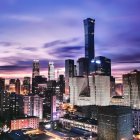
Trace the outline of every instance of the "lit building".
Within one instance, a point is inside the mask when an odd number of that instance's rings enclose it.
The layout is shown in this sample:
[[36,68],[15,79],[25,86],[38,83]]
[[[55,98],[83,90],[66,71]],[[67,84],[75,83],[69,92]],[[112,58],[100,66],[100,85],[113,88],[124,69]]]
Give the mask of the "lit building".
[[69,95],[70,91],[69,90],[69,79],[70,77],[74,77],[74,60],[68,59],[69,60],[65,60],[65,94],[68,95]]
[[16,117],[21,116],[24,114],[23,109],[23,96],[15,93],[11,93],[9,96],[10,104],[10,108],[9,106],[10,112],[9,110],[10,114],[11,119],[12,118]]
[[32,95],[28,94],[30,95],[24,96],[24,101],[23,99],[24,105],[24,114],[30,116],[35,116],[40,118],[38,119],[42,119],[43,117],[43,99],[37,95],[34,95],[30,94]]
[[69,130],[72,130],[74,128],[78,128],[82,130],[86,130],[90,132],[94,132],[92,133],[97,134],[98,130],[97,120],[85,118],[83,117],[79,118],[81,117],[76,117],[78,118],[74,117],[67,118],[63,117],[65,118],[60,118],[59,121],[62,125],[63,127]]
[[127,106],[131,106],[134,109],[140,109],[140,71],[135,70],[127,74],[124,74],[123,77],[123,89],[124,99]]
[[16,79],[15,84],[15,90],[16,94],[20,94],[20,80],[18,79]]
[[22,88],[22,94],[24,95],[28,95],[30,92],[30,77],[24,77]]
[[70,103],[73,105],[83,106],[86,105],[97,105],[102,106],[109,105],[110,101],[110,76],[98,75],[92,75],[94,76],[84,77],[76,77],[70,78]]
[[10,123],[11,127],[9,128],[12,130],[17,130],[27,128],[31,128],[35,129],[39,128],[39,118],[37,117],[32,116],[30,117],[26,117],[20,118],[12,119]]
[[39,76],[40,75],[40,71],[39,60],[33,60],[33,64],[32,73],[32,78],[35,78],[35,76]]
[[98,140],[132,140],[132,112],[130,108],[125,106],[101,106],[103,107],[99,107],[98,112]]
[[114,96],[112,97],[111,98],[110,105],[116,105],[121,106],[125,106],[124,101],[124,97],[122,96]]
[[0,78],[0,91],[4,91],[5,89],[5,79],[4,78]]
[[88,59],[83,57],[81,58],[79,58],[77,62],[77,75],[80,76],[87,76],[88,74]]
[[[88,66],[90,66],[92,58],[93,60],[95,56],[94,43],[94,30],[95,20],[90,18],[88,18],[84,20],[84,24],[85,36],[85,57],[88,58]],[[91,71],[90,68],[89,71]]]
[[0,117],[2,118],[6,118],[6,119],[11,116],[9,116],[10,114],[9,109],[10,105],[10,101],[8,92],[1,91],[0,94]]
[[95,57],[95,58],[91,60],[90,70],[92,70],[89,72],[93,73],[96,73],[108,76],[111,76],[111,60],[103,56],[99,56]]
[[59,103],[62,103],[63,101],[63,95],[65,92],[65,84],[64,75],[59,75],[59,78],[57,82],[56,91],[56,98]]
[[54,62],[49,62],[48,69],[48,80],[55,80],[55,75]]

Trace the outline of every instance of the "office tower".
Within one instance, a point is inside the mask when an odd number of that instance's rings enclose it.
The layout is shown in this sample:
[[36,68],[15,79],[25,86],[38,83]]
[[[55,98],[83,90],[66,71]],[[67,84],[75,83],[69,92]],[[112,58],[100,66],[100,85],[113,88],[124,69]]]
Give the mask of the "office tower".
[[101,106],[103,107],[99,107],[98,112],[98,140],[132,140],[132,112],[130,108],[129,107],[121,106]]
[[83,57],[81,58],[79,58],[77,62],[77,75],[80,76],[87,76],[88,74],[88,59]]
[[73,105],[83,106],[86,105],[97,105],[102,106],[109,105],[110,103],[110,76],[98,75],[92,75],[88,77],[89,81],[89,85],[88,82],[87,77],[76,77],[70,78],[70,82],[69,80],[70,86],[70,103]]
[[15,92],[18,94],[20,94],[20,80],[18,79],[16,79],[15,84]]
[[70,77],[74,77],[74,60],[68,59],[66,60],[65,61],[65,94],[68,95],[69,95],[69,91],[70,93],[69,88],[69,79]]
[[47,87],[46,91],[44,95],[46,96],[44,96],[43,107],[43,116],[51,119],[50,116],[51,116],[52,108],[51,109],[52,101],[52,96],[55,96],[56,92],[56,84],[57,84],[55,80],[50,80],[52,81],[47,81]]
[[23,83],[22,89],[23,87],[22,91],[23,89],[23,94],[26,95],[30,93],[30,77],[24,77],[23,82]]
[[56,91],[56,100],[60,103],[64,102],[63,101],[63,95],[65,92],[65,82],[64,75],[59,75],[59,78],[57,82]]
[[4,78],[0,78],[0,91],[4,91],[5,89],[5,79]]
[[4,119],[7,119],[11,116],[8,115],[10,115],[9,111],[10,101],[8,92],[0,91],[0,117]]
[[37,95],[30,94],[25,96],[24,97],[24,101],[23,99],[24,105],[24,114],[30,116],[35,116],[40,118],[41,120],[43,117],[43,99]]
[[11,93],[9,96],[10,102],[10,116],[11,118],[16,117],[22,116],[23,114],[23,96],[15,93]]
[[39,75],[41,76],[34,76],[36,77],[32,79],[32,93],[35,94],[43,94],[47,86],[47,78],[43,75]]
[[40,71],[39,60],[33,60],[33,64],[32,73],[32,78],[35,78],[35,76],[39,76],[40,75]]
[[16,92],[15,85],[15,79],[10,79],[9,82],[9,91],[10,93],[15,92]]
[[124,99],[127,106],[131,106],[134,109],[140,109],[140,71],[135,70],[127,74],[124,74],[123,77],[123,89]]
[[[84,20],[84,24],[85,36],[85,57],[88,58],[88,64],[89,68],[90,68],[91,60],[94,59],[95,55],[94,42],[94,30],[95,20],[90,18],[88,18]],[[90,69],[88,70],[91,71]]]
[[48,69],[48,80],[55,80],[55,75],[54,62],[49,62]]
[[98,56],[94,58],[94,60],[93,58],[91,62],[90,69],[91,71],[89,72],[94,73],[96,73],[104,75],[111,76],[111,60],[103,56]]

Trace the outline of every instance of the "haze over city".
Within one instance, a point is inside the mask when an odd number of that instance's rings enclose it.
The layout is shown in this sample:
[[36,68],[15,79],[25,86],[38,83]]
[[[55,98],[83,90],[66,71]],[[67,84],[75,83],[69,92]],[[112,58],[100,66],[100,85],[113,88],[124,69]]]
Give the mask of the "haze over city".
[[43,1],[35,0],[0,0],[0,46],[1,50],[0,55],[0,77],[11,78],[16,77],[21,78],[25,76],[31,76],[32,68],[32,61],[35,59],[40,59],[41,73],[47,75],[47,69],[48,61],[50,60],[54,61],[55,68],[62,68],[64,71],[64,60],[69,58],[77,60],[77,58],[84,56],[84,34],[83,19],[90,17],[95,19],[95,44],[96,56],[106,56],[112,60],[112,75],[116,77],[116,81],[121,82],[121,75],[130,71],[134,69],[139,69],[139,65],[140,59],[138,58],[140,50],[139,46],[140,44],[140,19],[139,15],[140,11],[139,4],[140,6],[140,1],[138,0],[133,1],[127,0],[119,0],[115,1],[111,0],[106,1],[102,0],[98,1],[99,0],[79,0],[75,1],[67,0],[56,1],[52,0],[41,0]]

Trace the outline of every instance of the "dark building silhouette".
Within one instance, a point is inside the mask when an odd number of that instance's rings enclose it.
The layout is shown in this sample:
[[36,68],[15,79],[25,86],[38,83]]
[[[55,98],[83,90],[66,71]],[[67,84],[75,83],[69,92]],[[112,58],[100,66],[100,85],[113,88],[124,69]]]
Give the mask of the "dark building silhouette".
[[69,77],[74,77],[74,60],[68,59],[66,60],[65,61],[65,92],[68,96],[69,94]]
[[95,57],[94,59],[92,59],[90,68],[91,72],[92,73],[96,73],[108,76],[111,76],[111,60],[103,56],[99,56]]
[[78,67],[77,65],[78,68],[77,69],[77,75],[80,76],[87,76],[88,72],[88,59],[84,57],[80,58],[79,58],[77,62]]
[[36,77],[32,79],[32,93],[35,94],[43,94],[44,91],[47,86],[47,78],[45,76],[41,75],[39,76],[34,76]]
[[20,80],[18,79],[16,79],[15,84],[15,92],[18,94],[20,94]]
[[[88,58],[88,64],[90,67],[91,60],[94,59],[95,55],[94,42],[94,30],[95,20],[90,18],[88,18],[84,20],[84,24],[85,36],[85,57]],[[89,70],[90,72],[90,69]]]
[[4,91],[5,89],[5,79],[4,78],[0,78],[0,91]]

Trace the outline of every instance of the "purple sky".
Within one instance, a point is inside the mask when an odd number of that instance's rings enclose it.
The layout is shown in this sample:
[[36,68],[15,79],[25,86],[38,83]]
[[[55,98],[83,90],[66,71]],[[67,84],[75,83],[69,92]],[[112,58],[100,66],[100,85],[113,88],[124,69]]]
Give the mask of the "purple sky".
[[126,73],[134,69],[140,69],[140,0],[71,0],[0,0],[0,76],[7,77],[19,77],[27,76],[31,75],[32,67],[32,63],[33,59],[39,59],[41,64],[41,68],[42,74],[47,75],[47,66],[49,60],[54,61],[57,68],[64,68],[64,60],[69,58],[77,60],[77,58],[84,56],[84,36],[83,19],[88,17],[95,18],[96,21],[95,26],[95,44],[96,56],[100,55],[105,56],[112,59],[112,72],[115,77],[120,80],[122,74]]

